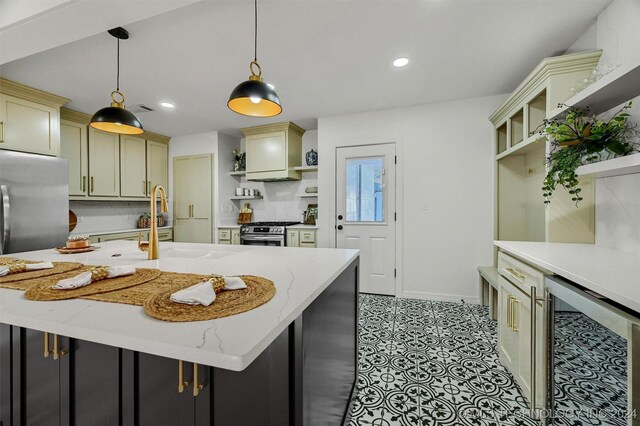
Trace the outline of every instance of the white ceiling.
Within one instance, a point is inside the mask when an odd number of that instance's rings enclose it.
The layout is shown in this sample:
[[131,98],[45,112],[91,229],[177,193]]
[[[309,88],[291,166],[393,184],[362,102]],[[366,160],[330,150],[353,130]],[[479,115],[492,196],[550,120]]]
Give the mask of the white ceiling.
[[[137,114],[146,129],[173,136],[218,130],[238,136],[241,127],[291,120],[308,129],[316,127],[318,117],[477,97],[510,92],[542,58],[562,53],[587,29],[610,0],[428,0],[412,1],[390,0],[259,0],[259,36],[258,57],[266,81],[274,83],[285,110],[280,116],[269,119],[246,118],[229,111],[226,104],[230,91],[249,75],[248,64],[253,58],[253,2],[249,0],[222,1],[206,0],[128,25],[131,38],[121,43],[121,87],[127,98],[127,105],[146,104],[157,111]],[[115,40],[105,32],[2,65],[1,76],[73,99],[69,107],[89,114],[109,104],[109,93],[115,88]],[[404,69],[393,69],[390,61],[399,56],[408,56],[412,62]],[[176,104],[175,111],[164,111],[157,103],[166,99]]]

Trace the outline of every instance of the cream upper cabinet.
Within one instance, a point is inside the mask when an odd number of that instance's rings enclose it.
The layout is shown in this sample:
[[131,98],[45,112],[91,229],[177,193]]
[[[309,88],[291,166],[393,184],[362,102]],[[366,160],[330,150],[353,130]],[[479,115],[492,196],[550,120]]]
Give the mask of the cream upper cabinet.
[[126,135],[121,135],[120,138],[120,196],[125,197],[146,197],[148,190],[146,175],[146,141],[143,139]]
[[60,125],[60,157],[68,159],[69,165],[69,196],[88,196],[88,154],[87,125],[66,120],[61,120]]
[[90,175],[88,184],[90,196],[105,197],[118,197],[120,194],[120,139],[118,134],[105,132],[89,127],[89,171]]
[[0,131],[0,148],[5,149],[56,156],[60,153],[59,108],[45,105],[12,96],[0,94],[0,122],[2,123]]
[[292,123],[281,123],[277,124],[260,126],[242,129],[246,139],[246,160],[247,164],[246,173],[247,180],[269,181],[274,180],[297,180],[301,179],[300,171],[295,171],[294,167],[301,165],[302,137],[305,130]]
[[157,185],[162,185],[168,193],[170,189],[168,186],[168,148],[167,144],[150,140],[147,140],[146,174],[147,178],[147,196],[150,197],[150,189]]
[[213,211],[212,206],[213,174],[213,157],[209,154],[199,155],[174,158],[174,186],[173,190],[174,206],[174,240],[179,242],[212,243],[212,238]]

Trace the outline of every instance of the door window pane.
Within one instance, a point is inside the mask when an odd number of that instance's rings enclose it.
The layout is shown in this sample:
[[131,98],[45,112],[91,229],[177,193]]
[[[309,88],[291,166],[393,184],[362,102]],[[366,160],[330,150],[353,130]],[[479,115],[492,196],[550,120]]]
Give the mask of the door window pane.
[[384,157],[369,157],[367,158],[355,158],[346,160],[346,222],[384,222],[383,207],[383,191]]

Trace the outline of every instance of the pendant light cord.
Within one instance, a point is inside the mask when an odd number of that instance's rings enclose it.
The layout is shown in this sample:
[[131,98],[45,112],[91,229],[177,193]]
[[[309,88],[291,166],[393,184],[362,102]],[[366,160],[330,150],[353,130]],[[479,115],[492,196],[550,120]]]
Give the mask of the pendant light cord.
[[117,38],[117,86],[116,84],[117,88],[116,90],[119,91],[119,60],[120,56],[119,54],[120,48],[119,43],[120,45],[120,40],[121,39]]
[[254,61],[257,61],[257,35],[258,25],[257,12],[258,14],[257,7],[257,0],[254,0]]

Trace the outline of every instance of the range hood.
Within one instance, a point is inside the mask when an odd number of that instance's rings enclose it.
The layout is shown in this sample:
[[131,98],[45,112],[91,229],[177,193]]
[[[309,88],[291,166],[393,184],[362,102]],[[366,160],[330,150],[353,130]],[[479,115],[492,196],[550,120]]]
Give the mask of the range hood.
[[246,180],[251,181],[278,181],[301,180],[301,173],[293,168],[301,165],[302,149],[302,136],[305,130],[290,122],[286,122],[241,129],[246,138]]

